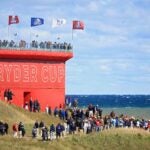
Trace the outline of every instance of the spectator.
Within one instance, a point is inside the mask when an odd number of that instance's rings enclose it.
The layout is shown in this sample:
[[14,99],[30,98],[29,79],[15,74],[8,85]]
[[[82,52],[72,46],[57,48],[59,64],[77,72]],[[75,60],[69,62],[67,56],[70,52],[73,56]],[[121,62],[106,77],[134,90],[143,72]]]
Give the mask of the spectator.
[[8,99],[8,89],[5,89],[4,94],[4,100],[7,101]]
[[45,109],[47,115],[48,113],[49,115],[49,109],[48,104]]
[[39,124],[37,120],[34,125],[34,126],[36,130],[36,136],[40,135],[39,134]]
[[56,129],[54,125],[55,124],[51,124],[50,129],[50,140],[54,140],[56,137],[55,133]]
[[41,137],[42,135],[42,129],[44,126],[44,122],[42,120],[39,124],[40,132]]
[[15,95],[13,93],[9,88],[7,92],[8,92],[8,100],[11,104],[11,102],[13,98],[11,97]]
[[33,110],[33,102],[31,97],[29,101],[29,107],[31,113]]
[[1,120],[0,123],[0,135],[4,135],[5,133],[5,127],[3,122]]
[[62,128],[60,123],[58,123],[56,127],[56,137],[57,139],[61,137]]
[[24,137],[25,133],[25,130],[24,125],[21,121],[18,126],[19,135],[19,139],[20,138]]
[[18,136],[18,124],[16,123],[14,123],[12,127],[13,133],[13,135],[16,139]]
[[35,126],[33,126],[32,131],[32,137],[35,138],[37,137],[37,130]]
[[46,126],[45,126],[43,127],[42,128],[42,137],[43,141],[48,140],[48,130]]
[[5,134],[9,134],[8,133],[9,126],[7,122],[4,123],[4,127],[5,131],[4,129]]
[[26,101],[24,106],[25,110],[29,110],[28,103],[27,101]]
[[51,115],[52,115],[52,111],[50,105],[48,108],[48,114]]

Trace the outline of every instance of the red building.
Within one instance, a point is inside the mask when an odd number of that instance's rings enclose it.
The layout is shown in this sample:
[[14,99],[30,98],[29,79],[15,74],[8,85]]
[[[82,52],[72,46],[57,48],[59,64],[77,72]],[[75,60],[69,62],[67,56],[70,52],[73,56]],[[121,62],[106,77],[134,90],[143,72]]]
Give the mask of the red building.
[[25,48],[15,47],[11,48],[1,47],[0,50],[0,94],[2,101],[4,98],[4,93],[5,89],[10,89],[14,94],[12,103],[17,105],[23,107],[25,103],[29,101],[31,97],[33,100],[38,99],[42,111],[44,111],[47,105],[53,108],[57,106],[63,105],[65,100],[65,62],[69,59],[73,57],[72,49],[57,49],[59,48],[51,49]]

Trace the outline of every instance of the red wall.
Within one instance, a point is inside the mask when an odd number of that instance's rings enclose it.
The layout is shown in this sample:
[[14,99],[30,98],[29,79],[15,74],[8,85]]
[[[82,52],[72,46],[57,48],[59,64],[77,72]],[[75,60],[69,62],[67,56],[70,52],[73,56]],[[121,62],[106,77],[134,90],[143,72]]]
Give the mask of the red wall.
[[43,111],[47,105],[51,106],[53,108],[60,105],[61,103],[63,106],[65,95],[65,62],[47,61],[25,61],[16,60],[18,61],[12,60],[0,60],[0,85],[1,97],[3,100],[3,94],[5,89],[11,89],[15,96],[13,96],[13,103],[17,105],[22,107],[23,106],[25,101],[28,101],[31,96],[33,100],[38,99],[40,103],[41,107]]
[[27,101],[32,97],[33,100],[38,99],[40,103],[42,111],[44,111],[46,106],[48,105],[52,107],[53,108],[57,106],[59,107],[60,104],[64,105],[65,95],[65,62],[69,59],[73,57],[73,53],[68,51],[58,51],[60,50],[53,52],[54,51],[34,50],[26,50],[12,49],[14,50],[8,49],[1,49],[0,52],[0,97],[3,101],[4,97],[4,90],[9,88],[10,89],[11,89],[14,94],[13,99],[13,103],[19,106],[23,107],[25,101]]

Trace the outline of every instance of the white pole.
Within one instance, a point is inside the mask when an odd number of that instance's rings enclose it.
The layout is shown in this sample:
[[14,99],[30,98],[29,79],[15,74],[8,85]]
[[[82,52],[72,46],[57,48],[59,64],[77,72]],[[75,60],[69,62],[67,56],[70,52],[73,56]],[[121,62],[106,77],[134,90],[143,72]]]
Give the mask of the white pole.
[[10,31],[9,26],[11,25],[8,25],[8,42],[10,40],[9,37],[10,39],[9,34],[10,34],[9,31],[10,33],[9,29]]

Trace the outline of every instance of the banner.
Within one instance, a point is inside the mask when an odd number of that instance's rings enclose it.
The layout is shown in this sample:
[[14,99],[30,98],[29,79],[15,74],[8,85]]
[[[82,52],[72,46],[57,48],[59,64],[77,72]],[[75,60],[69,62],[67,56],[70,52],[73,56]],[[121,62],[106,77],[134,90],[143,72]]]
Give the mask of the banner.
[[66,19],[53,19],[52,22],[52,28],[58,27],[66,24]]
[[82,21],[73,21],[73,24],[72,29],[79,29],[84,30],[84,22]]
[[36,26],[38,26],[44,24],[44,19],[42,18],[31,18],[31,27]]
[[19,17],[17,16],[9,16],[8,21],[8,25],[14,24],[18,24],[19,22]]

